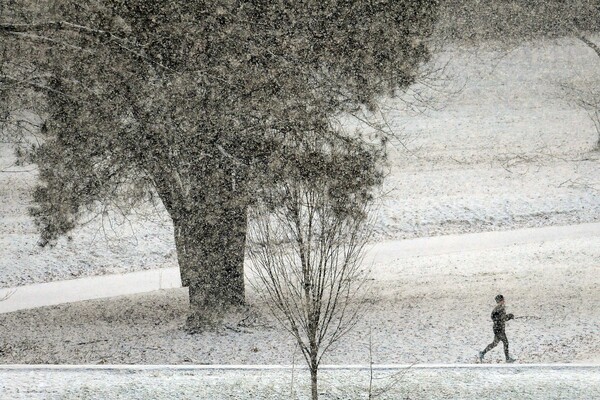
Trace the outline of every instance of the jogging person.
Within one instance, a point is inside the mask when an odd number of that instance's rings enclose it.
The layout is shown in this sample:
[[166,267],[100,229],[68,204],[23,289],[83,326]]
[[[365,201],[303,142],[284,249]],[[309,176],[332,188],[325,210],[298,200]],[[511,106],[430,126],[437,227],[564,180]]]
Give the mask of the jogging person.
[[482,361],[486,353],[497,345],[501,340],[503,343],[505,356],[507,364],[516,361],[509,356],[509,343],[505,331],[505,322],[514,318],[514,314],[506,314],[505,307],[505,301],[503,295],[499,294],[495,298],[497,305],[493,310],[491,316],[493,323],[494,340],[484,350],[479,353],[479,360]]

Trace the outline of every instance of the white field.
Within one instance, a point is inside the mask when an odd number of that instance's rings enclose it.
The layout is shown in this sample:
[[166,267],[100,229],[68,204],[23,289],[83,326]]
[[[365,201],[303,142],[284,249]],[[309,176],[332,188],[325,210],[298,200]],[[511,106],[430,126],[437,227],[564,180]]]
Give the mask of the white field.
[[[561,239],[492,249],[397,259],[373,265],[373,294],[369,299],[368,311],[352,331],[323,361],[328,364],[368,364],[370,358],[377,364],[450,363],[474,363],[477,355],[492,339],[490,315],[495,293],[502,292],[507,299],[507,309],[517,316],[532,316],[538,319],[520,319],[507,322],[507,334],[511,342],[511,354],[522,363],[600,363],[600,342],[596,339],[600,328],[600,312],[598,307],[600,280],[600,234],[582,239]],[[188,310],[187,289],[172,289],[105,300],[96,300],[0,314],[0,363],[20,363],[83,364],[92,363],[187,364],[271,364],[288,365],[302,361],[287,333],[268,317],[265,306],[250,289],[248,295],[249,309],[229,316],[221,330],[190,336],[183,329]],[[487,362],[502,362],[504,358],[500,347],[486,355]]]
[[[390,172],[376,230],[376,241],[395,239],[600,221],[600,152],[592,150],[598,136],[585,112],[559,98],[558,83],[593,81],[600,62],[591,50],[572,40],[530,44],[501,57],[497,53],[462,49],[443,54],[440,59],[448,59],[449,88],[465,87],[456,96],[439,95],[441,109],[415,115],[401,114],[399,101],[388,101],[386,118],[393,128],[406,137],[406,148],[391,151]],[[370,336],[374,363],[470,363],[492,338],[489,317],[495,293],[502,292],[507,297],[509,311],[521,316],[534,316],[540,319],[509,321],[507,328],[512,354],[521,362],[600,363],[600,344],[596,338],[600,328],[600,236],[592,235],[582,239],[565,238],[490,249],[419,256],[373,265],[373,286],[376,292],[368,314],[324,362],[331,364],[368,364]],[[224,330],[191,336],[182,330],[188,308],[185,288],[106,300],[97,300],[0,315],[0,363],[160,363],[289,364],[301,361],[291,339],[264,314],[264,305],[249,291],[250,312],[230,317]],[[0,250],[0,288],[91,275],[176,266],[171,228],[164,216],[152,220],[135,217],[112,230],[107,221],[94,220],[52,249],[37,248],[35,228],[26,214],[34,173],[0,173]],[[502,361],[502,353],[499,347],[486,356],[489,362]],[[12,163],[8,149],[2,149],[3,170]],[[13,172],[27,167],[9,167]]]
[[[29,400],[132,399],[190,400],[195,399],[229,399],[252,400],[306,399],[310,397],[308,372],[304,370],[266,369],[262,370],[218,369],[213,370],[157,368],[143,369],[135,367],[116,370],[108,368],[100,370],[72,369],[33,369],[4,370],[0,367],[0,400],[25,399]],[[447,399],[477,400],[489,398],[504,400],[519,398],[524,400],[575,399],[594,399],[600,397],[600,379],[599,368],[532,367],[498,368],[421,368],[415,366],[408,369],[374,370],[371,391],[373,398],[394,400],[403,399],[425,399],[438,400]],[[346,369],[323,369],[320,373],[320,398],[324,400],[335,399],[368,399],[370,377],[369,370]]]

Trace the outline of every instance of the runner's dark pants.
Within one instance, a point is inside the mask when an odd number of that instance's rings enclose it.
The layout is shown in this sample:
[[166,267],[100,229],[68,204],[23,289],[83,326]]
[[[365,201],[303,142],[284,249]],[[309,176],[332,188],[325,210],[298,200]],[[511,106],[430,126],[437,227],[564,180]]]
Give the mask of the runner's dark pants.
[[493,342],[488,345],[483,352],[483,354],[485,354],[490,350],[493,348],[501,341],[503,342],[505,356],[508,361],[509,357],[509,344],[508,340],[504,331],[497,331],[499,332],[494,331],[494,338]]

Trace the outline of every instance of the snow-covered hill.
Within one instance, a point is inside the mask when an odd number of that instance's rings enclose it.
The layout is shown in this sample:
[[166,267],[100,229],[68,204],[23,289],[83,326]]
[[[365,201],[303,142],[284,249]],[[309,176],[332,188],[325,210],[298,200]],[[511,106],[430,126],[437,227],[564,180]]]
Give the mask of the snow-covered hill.
[[[449,48],[437,57],[434,66],[447,66],[443,74],[449,81],[434,84],[441,92],[417,86],[414,91],[425,91],[436,99],[436,109],[421,113],[408,113],[400,100],[387,100],[383,108],[385,119],[391,130],[405,138],[404,145],[391,149],[389,175],[385,183],[374,240],[394,239],[600,221],[600,152],[592,150],[598,134],[585,112],[563,100],[559,84],[600,81],[597,56],[589,48],[574,39],[530,43],[506,54],[482,49]],[[38,248],[36,230],[27,214],[31,189],[35,183],[35,172],[29,167],[12,166],[14,159],[8,145],[0,144],[0,234],[0,287],[5,287],[92,275],[176,266],[172,228],[164,211],[143,210],[126,220],[97,217],[72,233],[72,241],[63,238],[55,248]]]

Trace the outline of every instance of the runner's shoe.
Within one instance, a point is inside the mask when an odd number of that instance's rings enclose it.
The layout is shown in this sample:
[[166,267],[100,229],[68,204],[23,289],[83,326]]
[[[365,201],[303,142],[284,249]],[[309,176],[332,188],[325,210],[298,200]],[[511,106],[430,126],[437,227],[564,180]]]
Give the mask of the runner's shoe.
[[513,363],[517,360],[514,359],[509,357],[506,361],[506,363]]
[[479,361],[482,362],[483,362],[484,356],[484,352],[480,351],[479,354]]

